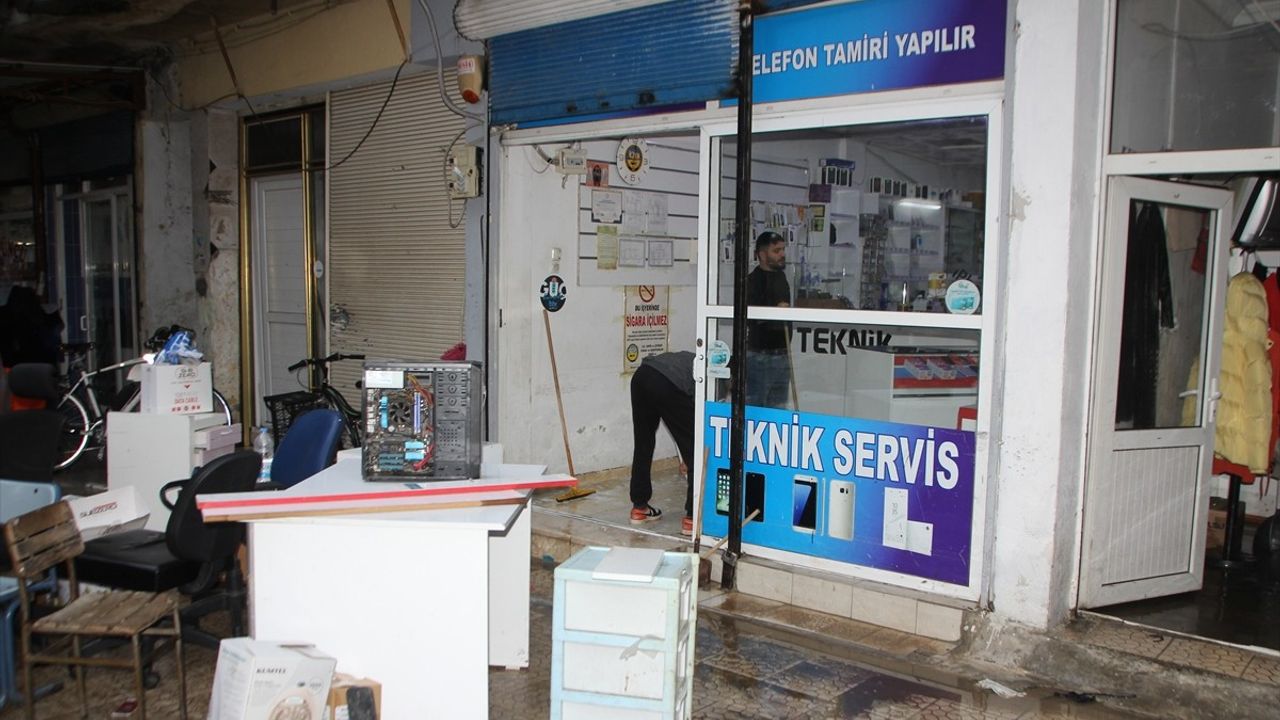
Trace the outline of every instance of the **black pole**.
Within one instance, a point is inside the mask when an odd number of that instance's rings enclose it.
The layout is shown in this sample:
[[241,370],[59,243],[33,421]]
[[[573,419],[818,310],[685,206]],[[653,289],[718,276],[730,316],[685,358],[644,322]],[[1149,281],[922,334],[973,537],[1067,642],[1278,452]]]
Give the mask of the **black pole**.
[[723,557],[722,588],[731,589],[735,586],[736,564],[741,552],[741,519],[743,515],[743,463],[745,447],[746,352],[747,314],[746,284],[750,260],[748,248],[752,246],[751,200],[752,72],[753,18],[750,0],[740,0],[740,21],[738,69],[737,180],[734,268],[733,339],[730,367],[731,372],[730,471],[728,541]]

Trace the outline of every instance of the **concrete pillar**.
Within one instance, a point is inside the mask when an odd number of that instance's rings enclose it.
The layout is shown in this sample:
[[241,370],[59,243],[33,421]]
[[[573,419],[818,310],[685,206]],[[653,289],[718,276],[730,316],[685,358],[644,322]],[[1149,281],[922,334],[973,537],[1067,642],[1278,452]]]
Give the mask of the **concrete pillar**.
[[1003,294],[998,300],[1004,332],[997,340],[992,436],[994,499],[988,599],[998,619],[1045,629],[1062,622],[1071,608],[1078,571],[1080,502],[1083,480],[1095,250],[1097,234],[1105,42],[1105,3],[1065,0],[1056,3],[1017,1],[1014,11],[1012,61],[1006,82],[1008,177],[1006,214],[1007,242],[1002,244]]
[[196,244],[195,267],[202,349],[213,364],[215,386],[223,393],[239,418],[241,351],[239,253],[240,240],[239,155],[239,121],[235,113],[228,110],[208,109],[193,114],[191,123],[193,212]]
[[[174,95],[171,90],[167,96],[148,76],[148,109],[140,116],[138,125],[139,153],[138,182],[140,285],[139,323],[145,337],[159,327],[175,323],[194,328],[198,325],[195,280],[195,246],[193,240],[191,196],[191,152],[188,114],[174,107],[167,98]],[[170,82],[167,73],[161,73],[159,81]]]

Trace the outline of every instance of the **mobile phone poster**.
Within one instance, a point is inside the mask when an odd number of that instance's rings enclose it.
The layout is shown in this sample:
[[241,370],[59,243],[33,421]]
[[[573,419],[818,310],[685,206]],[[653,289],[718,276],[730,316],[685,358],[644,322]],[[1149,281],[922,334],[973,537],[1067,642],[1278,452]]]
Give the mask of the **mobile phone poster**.
[[[747,406],[742,518],[759,509],[760,513],[742,529],[742,542],[960,585],[969,584],[974,487],[974,432]],[[731,407],[725,403],[707,403],[704,435],[707,452],[706,485],[702,502],[702,531],[717,538],[727,535]]]

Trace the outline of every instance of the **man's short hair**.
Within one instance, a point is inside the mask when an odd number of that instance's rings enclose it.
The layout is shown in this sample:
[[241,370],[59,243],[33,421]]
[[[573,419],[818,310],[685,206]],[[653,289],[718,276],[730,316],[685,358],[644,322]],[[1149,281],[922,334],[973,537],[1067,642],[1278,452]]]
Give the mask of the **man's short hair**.
[[780,234],[771,230],[766,230],[757,237],[755,242],[754,253],[758,255],[763,250],[774,244],[786,241]]

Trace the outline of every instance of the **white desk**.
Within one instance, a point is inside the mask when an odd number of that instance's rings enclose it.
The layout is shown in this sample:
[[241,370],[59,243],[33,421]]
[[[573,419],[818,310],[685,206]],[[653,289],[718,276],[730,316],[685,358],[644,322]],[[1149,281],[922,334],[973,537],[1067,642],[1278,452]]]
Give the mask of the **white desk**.
[[[521,667],[528,666],[530,525],[527,503],[462,509],[261,520],[249,521],[251,634],[258,640],[308,642],[337,659],[337,671],[373,678],[382,684],[383,718],[484,718],[488,716],[488,666]],[[358,460],[344,460],[301,484],[361,483]]]

